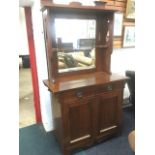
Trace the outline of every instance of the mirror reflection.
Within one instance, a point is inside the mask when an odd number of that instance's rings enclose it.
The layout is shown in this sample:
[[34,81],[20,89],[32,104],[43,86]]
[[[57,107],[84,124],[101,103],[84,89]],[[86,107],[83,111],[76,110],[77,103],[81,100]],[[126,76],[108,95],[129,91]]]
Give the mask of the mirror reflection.
[[58,59],[58,73],[67,72],[95,68],[95,46],[96,26],[96,21],[91,19],[90,20],[84,19],[62,19],[59,18],[55,19],[56,39],[56,43],[57,49],[56,47]]

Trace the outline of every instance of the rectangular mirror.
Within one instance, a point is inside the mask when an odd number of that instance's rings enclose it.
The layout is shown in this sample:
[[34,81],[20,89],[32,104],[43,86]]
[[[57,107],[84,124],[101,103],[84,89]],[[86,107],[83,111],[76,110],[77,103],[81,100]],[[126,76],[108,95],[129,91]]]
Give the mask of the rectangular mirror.
[[57,53],[58,59],[57,57],[58,63],[58,71],[59,73],[75,71],[81,70],[85,70],[95,68],[95,49],[96,29],[96,20],[94,19],[72,19],[56,18],[55,21],[56,42],[56,47]]

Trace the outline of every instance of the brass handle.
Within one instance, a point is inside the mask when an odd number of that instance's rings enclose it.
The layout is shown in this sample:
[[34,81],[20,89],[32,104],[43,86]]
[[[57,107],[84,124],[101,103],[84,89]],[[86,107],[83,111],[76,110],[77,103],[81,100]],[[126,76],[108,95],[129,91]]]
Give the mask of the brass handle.
[[83,93],[81,92],[77,92],[76,95],[77,97],[81,98],[83,95]]
[[115,128],[118,126],[113,126],[100,130],[100,133],[102,133]]
[[91,137],[91,135],[85,135],[85,136],[75,139],[71,141],[70,142],[70,143],[74,143],[80,141]]
[[112,85],[108,85],[107,88],[108,91],[112,91]]

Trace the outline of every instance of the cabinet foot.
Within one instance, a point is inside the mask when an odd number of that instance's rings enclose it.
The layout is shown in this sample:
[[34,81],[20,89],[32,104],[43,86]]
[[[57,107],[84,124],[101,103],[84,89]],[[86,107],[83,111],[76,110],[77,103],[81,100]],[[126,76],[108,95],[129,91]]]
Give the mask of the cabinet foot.
[[66,149],[63,149],[63,155],[71,155],[71,151]]

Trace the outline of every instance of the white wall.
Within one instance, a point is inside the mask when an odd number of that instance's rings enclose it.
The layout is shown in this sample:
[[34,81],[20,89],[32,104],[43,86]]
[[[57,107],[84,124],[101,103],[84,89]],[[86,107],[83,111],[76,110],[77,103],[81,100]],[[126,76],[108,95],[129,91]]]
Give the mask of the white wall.
[[[125,71],[128,70],[133,70],[135,71],[136,64],[135,61],[136,63],[135,54],[135,48],[124,48],[120,49],[114,49],[112,54],[111,61],[111,71],[115,73],[122,74],[120,75],[125,75]],[[126,83],[124,91],[124,98],[125,98],[129,97],[130,93],[129,94],[129,90]]]
[[111,61],[111,68],[112,72],[116,72],[121,74],[124,75],[125,75],[125,71],[128,70],[135,70],[135,48],[124,48],[120,49],[114,49],[112,54]]
[[46,87],[44,86],[43,81],[43,80],[48,79],[47,67],[46,56],[44,40],[43,28],[42,13],[40,10],[40,1],[36,0],[33,5],[32,8],[32,21],[33,25],[34,41],[36,54],[36,58],[38,75],[39,86],[40,100],[41,111],[42,119],[43,124],[46,131],[49,131],[53,129],[52,117],[51,104],[50,98],[50,94]]
[[19,10],[19,50],[18,48],[19,52],[18,50],[19,55],[29,55],[28,43],[27,36],[26,26],[25,15],[24,8],[20,7]]

